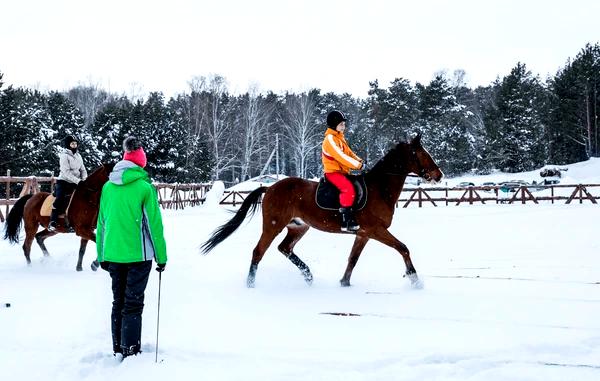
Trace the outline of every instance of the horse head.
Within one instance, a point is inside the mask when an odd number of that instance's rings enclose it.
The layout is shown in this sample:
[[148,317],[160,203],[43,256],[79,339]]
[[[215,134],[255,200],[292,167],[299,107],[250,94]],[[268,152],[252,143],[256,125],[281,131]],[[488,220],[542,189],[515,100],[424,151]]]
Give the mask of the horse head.
[[429,153],[421,144],[421,134],[419,133],[408,143],[409,151],[407,164],[407,169],[408,171],[416,174],[427,182],[430,183],[439,183],[443,176],[442,172]]

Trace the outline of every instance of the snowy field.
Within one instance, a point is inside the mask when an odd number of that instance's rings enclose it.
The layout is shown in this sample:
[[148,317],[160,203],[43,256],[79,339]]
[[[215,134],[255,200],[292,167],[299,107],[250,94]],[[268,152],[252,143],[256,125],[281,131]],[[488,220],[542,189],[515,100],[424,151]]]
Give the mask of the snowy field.
[[[600,206],[589,203],[565,205],[491,205],[397,209],[391,231],[410,248],[414,265],[426,285],[422,290],[410,289],[400,254],[371,240],[356,266],[349,289],[338,286],[353,239],[346,235],[333,235],[311,230],[296,247],[297,255],[309,265],[315,277],[312,286],[307,286],[298,270],[272,246],[257,269],[256,289],[246,289],[245,282],[252,250],[260,233],[261,215],[257,215],[207,256],[200,255],[198,247],[216,227],[231,217],[227,210],[209,203],[201,207],[164,211],[169,260],[162,282],[158,365],[155,361],[158,276],[153,270],[147,291],[142,342],[144,353],[118,365],[112,360],[109,317],[112,300],[108,272],[91,272],[89,265],[95,256],[95,245],[89,244],[83,272],[75,272],[79,240],[72,235],[61,235],[46,240],[52,256],[45,259],[34,242],[31,267],[26,266],[21,248],[0,240],[0,303],[11,303],[11,308],[0,307],[0,366],[3,380],[285,380],[557,380],[600,381],[600,242],[598,236]],[[322,313],[353,313],[361,316],[337,316]]]

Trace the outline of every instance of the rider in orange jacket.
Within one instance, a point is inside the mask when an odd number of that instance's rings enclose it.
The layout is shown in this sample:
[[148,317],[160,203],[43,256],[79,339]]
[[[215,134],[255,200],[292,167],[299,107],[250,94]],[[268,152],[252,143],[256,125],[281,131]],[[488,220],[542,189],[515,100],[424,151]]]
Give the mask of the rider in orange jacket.
[[327,128],[322,145],[322,160],[325,176],[327,180],[339,189],[340,211],[342,218],[341,230],[346,231],[355,232],[360,228],[355,219],[352,207],[355,197],[355,190],[353,184],[346,176],[353,170],[359,170],[364,169],[364,162],[350,148],[344,137],[344,133],[347,119],[342,112],[335,110],[329,113],[327,117]]

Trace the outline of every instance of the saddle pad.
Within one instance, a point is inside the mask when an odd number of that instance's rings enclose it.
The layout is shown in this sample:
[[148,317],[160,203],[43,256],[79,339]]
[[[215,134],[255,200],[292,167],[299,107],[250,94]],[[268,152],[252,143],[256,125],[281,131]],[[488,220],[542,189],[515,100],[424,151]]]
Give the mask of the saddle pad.
[[[330,210],[339,210],[340,206],[339,201],[339,190],[332,184],[323,177],[320,180],[317,187],[315,198],[316,203],[321,209]],[[348,179],[353,183],[356,193],[355,201],[353,205],[353,210],[359,210],[363,209],[367,201],[367,190],[364,178],[364,176],[348,176]]]
[[50,216],[55,198],[53,195],[48,195],[45,199],[41,208],[40,213],[41,216]]

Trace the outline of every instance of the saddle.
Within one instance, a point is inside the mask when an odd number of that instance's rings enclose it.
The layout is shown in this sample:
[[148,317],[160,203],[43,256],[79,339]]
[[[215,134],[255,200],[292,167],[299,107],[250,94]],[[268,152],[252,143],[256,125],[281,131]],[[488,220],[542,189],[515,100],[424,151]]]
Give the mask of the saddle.
[[[56,198],[52,193],[45,198],[40,210],[40,216],[43,216],[50,217],[54,202]],[[73,194],[68,195],[65,197],[68,197],[69,201],[68,205],[65,211],[59,215],[59,218],[63,218],[67,215],[70,205],[72,198]]]
[[[319,181],[317,188],[315,198],[316,203],[319,208],[327,210],[339,210],[340,206],[339,201],[339,190],[332,184],[323,177]],[[349,175],[348,178],[353,184],[355,189],[356,195],[353,207],[354,210],[362,210],[366,204],[368,195],[364,177],[364,175],[357,176]]]

